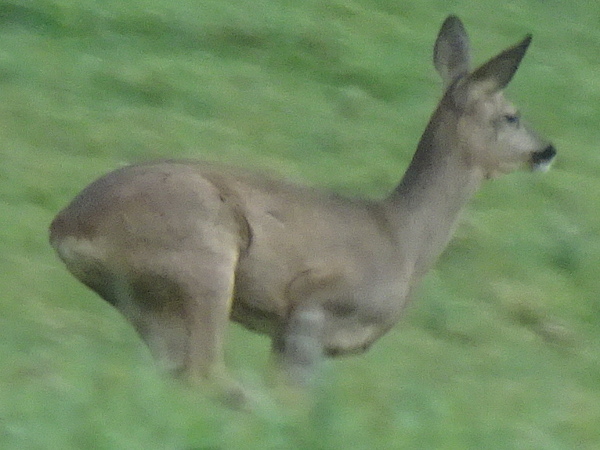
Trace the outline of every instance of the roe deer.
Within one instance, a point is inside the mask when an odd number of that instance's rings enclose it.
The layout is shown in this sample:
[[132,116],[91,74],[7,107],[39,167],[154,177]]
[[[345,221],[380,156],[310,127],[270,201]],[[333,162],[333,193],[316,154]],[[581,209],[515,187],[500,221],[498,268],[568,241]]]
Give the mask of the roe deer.
[[533,169],[546,169],[556,154],[555,147],[528,128],[513,105],[501,93],[515,73],[529,45],[531,36],[502,52],[474,71],[470,71],[469,41],[460,19],[450,15],[443,23],[434,47],[434,64],[445,84],[445,93],[424,132],[411,162],[399,185],[381,201],[353,199],[235,169],[193,161],[158,161],[129,166],[109,173],[85,188],[53,221],[50,228],[50,242],[73,275],[123,313],[143,338],[156,358],[173,371],[193,380],[211,380],[233,395],[243,394],[225,375],[223,356],[224,337],[229,319],[271,337],[276,361],[294,386],[307,384],[320,357],[362,352],[398,322],[414,288],[446,246],[461,210],[483,181],[526,165]]

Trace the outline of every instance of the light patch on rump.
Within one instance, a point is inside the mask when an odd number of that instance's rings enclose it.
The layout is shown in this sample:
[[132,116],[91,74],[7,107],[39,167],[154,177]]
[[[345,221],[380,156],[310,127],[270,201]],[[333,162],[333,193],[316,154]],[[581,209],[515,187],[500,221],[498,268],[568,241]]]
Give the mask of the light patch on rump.
[[86,267],[97,265],[106,260],[106,253],[105,238],[99,237],[93,240],[71,236],[66,236],[58,240],[54,240],[50,243],[58,254],[61,260],[65,262],[71,271],[85,270]]

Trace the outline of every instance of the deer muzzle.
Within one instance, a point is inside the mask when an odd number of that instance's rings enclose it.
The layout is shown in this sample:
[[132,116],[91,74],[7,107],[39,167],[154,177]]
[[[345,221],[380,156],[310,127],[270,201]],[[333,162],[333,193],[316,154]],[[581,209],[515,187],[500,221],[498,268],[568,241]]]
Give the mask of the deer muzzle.
[[531,166],[533,171],[547,171],[551,164],[557,153],[557,152],[554,146],[550,144],[545,149],[533,153],[531,161]]

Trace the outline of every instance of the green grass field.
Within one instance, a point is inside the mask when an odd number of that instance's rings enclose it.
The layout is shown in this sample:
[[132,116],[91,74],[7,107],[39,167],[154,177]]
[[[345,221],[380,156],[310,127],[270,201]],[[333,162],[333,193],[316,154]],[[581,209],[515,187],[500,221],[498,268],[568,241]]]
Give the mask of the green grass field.
[[[0,2],[0,377],[0,449],[600,449],[600,178],[600,2],[548,0],[507,1],[289,0],[17,0]],[[425,282],[403,322],[364,355],[327,363],[317,405],[309,421],[299,421],[277,404],[263,381],[270,343],[232,324],[227,357],[233,373],[264,400],[251,415],[222,408],[203,394],[161,377],[136,333],[120,315],[68,274],[47,243],[47,228],[54,214],[93,178],[125,164],[155,158],[200,158],[265,169],[297,181],[355,195],[382,196],[400,179],[440,94],[441,85],[431,63],[432,46],[441,22],[449,12],[461,16],[470,34],[477,64],[532,32],[535,39],[508,93],[537,129],[554,141],[560,155],[550,174],[517,173],[487,184],[470,205],[453,242]]]

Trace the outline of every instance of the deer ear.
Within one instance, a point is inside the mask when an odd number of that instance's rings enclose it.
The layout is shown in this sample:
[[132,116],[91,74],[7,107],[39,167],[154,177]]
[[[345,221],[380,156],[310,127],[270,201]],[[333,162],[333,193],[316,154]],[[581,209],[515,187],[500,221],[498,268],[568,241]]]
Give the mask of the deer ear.
[[435,43],[433,57],[435,67],[447,88],[458,78],[467,74],[470,68],[470,48],[468,36],[460,19],[453,15],[449,15],[442,25]]
[[496,92],[505,88],[511,80],[520,64],[532,39],[532,35],[527,35],[523,40],[514,46],[507,49],[478,68],[469,77],[469,83],[481,84],[482,83],[488,85],[491,92]]
[[455,86],[452,94],[454,102],[459,108],[466,108],[469,102],[480,95],[494,93],[499,91],[505,88],[511,80],[520,64],[532,39],[531,35],[527,35],[522,41],[502,52],[478,68],[473,72],[458,82]]

